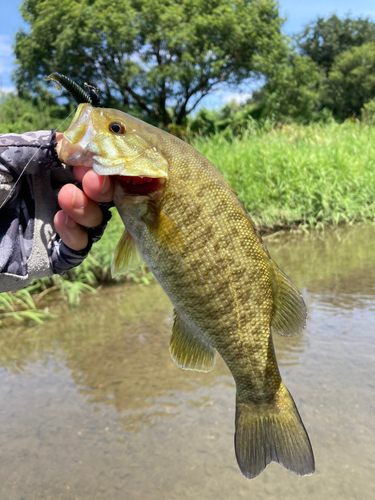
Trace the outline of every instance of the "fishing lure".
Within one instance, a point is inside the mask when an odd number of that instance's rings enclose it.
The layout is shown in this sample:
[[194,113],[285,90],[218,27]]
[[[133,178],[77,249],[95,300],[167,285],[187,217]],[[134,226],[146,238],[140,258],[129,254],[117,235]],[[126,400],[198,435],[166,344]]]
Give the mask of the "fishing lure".
[[99,107],[101,106],[101,102],[99,94],[100,93],[100,89],[85,82],[84,85],[84,87],[88,89],[91,100],[91,103],[93,107]]
[[72,97],[73,97],[77,104],[86,103],[90,104],[94,107],[100,107],[101,104],[99,95],[100,89],[86,83],[85,82],[84,87],[89,91],[87,92],[75,82],[66,76],[57,72],[53,72],[48,76],[43,79],[46,81],[52,81],[53,85],[56,89],[61,91],[63,86],[67,90]]

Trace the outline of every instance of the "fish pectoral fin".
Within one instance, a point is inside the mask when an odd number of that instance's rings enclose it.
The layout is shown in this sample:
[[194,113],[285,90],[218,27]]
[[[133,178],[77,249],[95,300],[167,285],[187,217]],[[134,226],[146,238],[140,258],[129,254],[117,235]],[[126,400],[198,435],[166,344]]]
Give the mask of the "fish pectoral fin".
[[170,352],[173,362],[180,368],[187,370],[191,370],[203,372],[208,372],[212,370],[215,364],[215,357],[216,359],[215,349],[201,338],[191,332],[175,311],[174,312],[174,322],[170,344]]
[[113,278],[116,276],[123,274],[128,271],[136,269],[142,264],[142,260],[135,242],[129,231],[125,229],[116,247],[112,264],[111,269],[111,273]]
[[306,324],[306,307],[303,299],[298,290],[286,275],[274,264],[275,279],[273,281],[273,287],[274,309],[271,324],[272,331],[283,336],[293,336],[301,332]]

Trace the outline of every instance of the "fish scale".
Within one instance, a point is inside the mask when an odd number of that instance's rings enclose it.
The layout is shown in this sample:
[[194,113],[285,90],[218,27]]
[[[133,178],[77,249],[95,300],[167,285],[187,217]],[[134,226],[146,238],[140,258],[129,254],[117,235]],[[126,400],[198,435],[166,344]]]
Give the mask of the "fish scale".
[[[297,334],[305,326],[306,314],[304,302],[298,291],[273,261],[238,197],[216,168],[201,154],[175,137],[117,110],[96,108],[86,104],[78,108],[76,116],[66,134],[61,153],[68,164],[90,164],[98,174],[109,174],[113,164],[113,175],[159,179],[151,184],[153,192],[145,192],[133,186],[129,193],[126,182],[116,182],[114,202],[126,229],[116,249],[113,267],[115,274],[125,272],[138,250],[175,307],[170,350],[173,361],[181,368],[207,372],[214,368],[216,350],[221,355],[232,374],[236,384],[236,418],[235,447],[237,460],[242,473],[249,478],[255,477],[273,460],[297,474],[306,476],[314,471],[314,459],[309,439],[293,400],[281,379],[273,347],[271,331],[288,336]],[[127,130],[121,136],[111,132],[113,124],[119,125],[116,129]]]

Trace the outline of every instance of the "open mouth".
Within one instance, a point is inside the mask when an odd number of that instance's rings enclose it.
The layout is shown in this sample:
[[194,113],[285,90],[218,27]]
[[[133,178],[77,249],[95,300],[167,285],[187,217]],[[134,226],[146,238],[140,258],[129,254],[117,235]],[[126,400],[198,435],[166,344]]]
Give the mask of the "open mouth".
[[146,195],[154,192],[157,190],[162,179],[156,178],[145,177],[127,176],[115,175],[116,178],[119,182],[125,193],[133,194]]

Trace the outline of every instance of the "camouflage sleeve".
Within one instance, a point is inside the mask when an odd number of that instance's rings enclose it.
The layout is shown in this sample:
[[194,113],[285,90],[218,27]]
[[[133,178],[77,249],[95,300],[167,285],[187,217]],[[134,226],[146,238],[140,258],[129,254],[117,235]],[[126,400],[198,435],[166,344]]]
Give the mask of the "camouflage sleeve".
[[59,209],[57,198],[58,192],[64,184],[71,182],[78,184],[74,179],[70,168],[60,163],[55,149],[56,143],[54,130],[24,133],[0,135],[0,292],[21,289],[35,279],[63,273],[81,263],[90,249],[93,242],[100,237],[110,216],[108,206],[103,206],[104,221],[100,227],[88,230],[89,236],[89,245],[84,251],[76,252],[65,246],[54,229],[53,222],[54,215]]
[[54,274],[63,274],[70,269],[79,265],[87,256],[93,244],[99,240],[103,234],[108,222],[111,217],[111,213],[109,209],[114,204],[110,203],[99,204],[103,214],[103,221],[100,226],[93,228],[85,228],[88,234],[88,244],[85,249],[78,251],[72,249],[66,246],[61,240],[58,235],[52,242],[52,245],[50,251],[50,263]]
[[53,168],[61,166],[56,150],[56,135],[54,130],[50,131],[46,131],[30,132],[22,134],[8,134],[0,135],[0,207],[11,199],[17,198],[21,189],[21,183],[17,183],[18,178],[24,173],[30,175],[36,174],[43,170],[49,170]]

